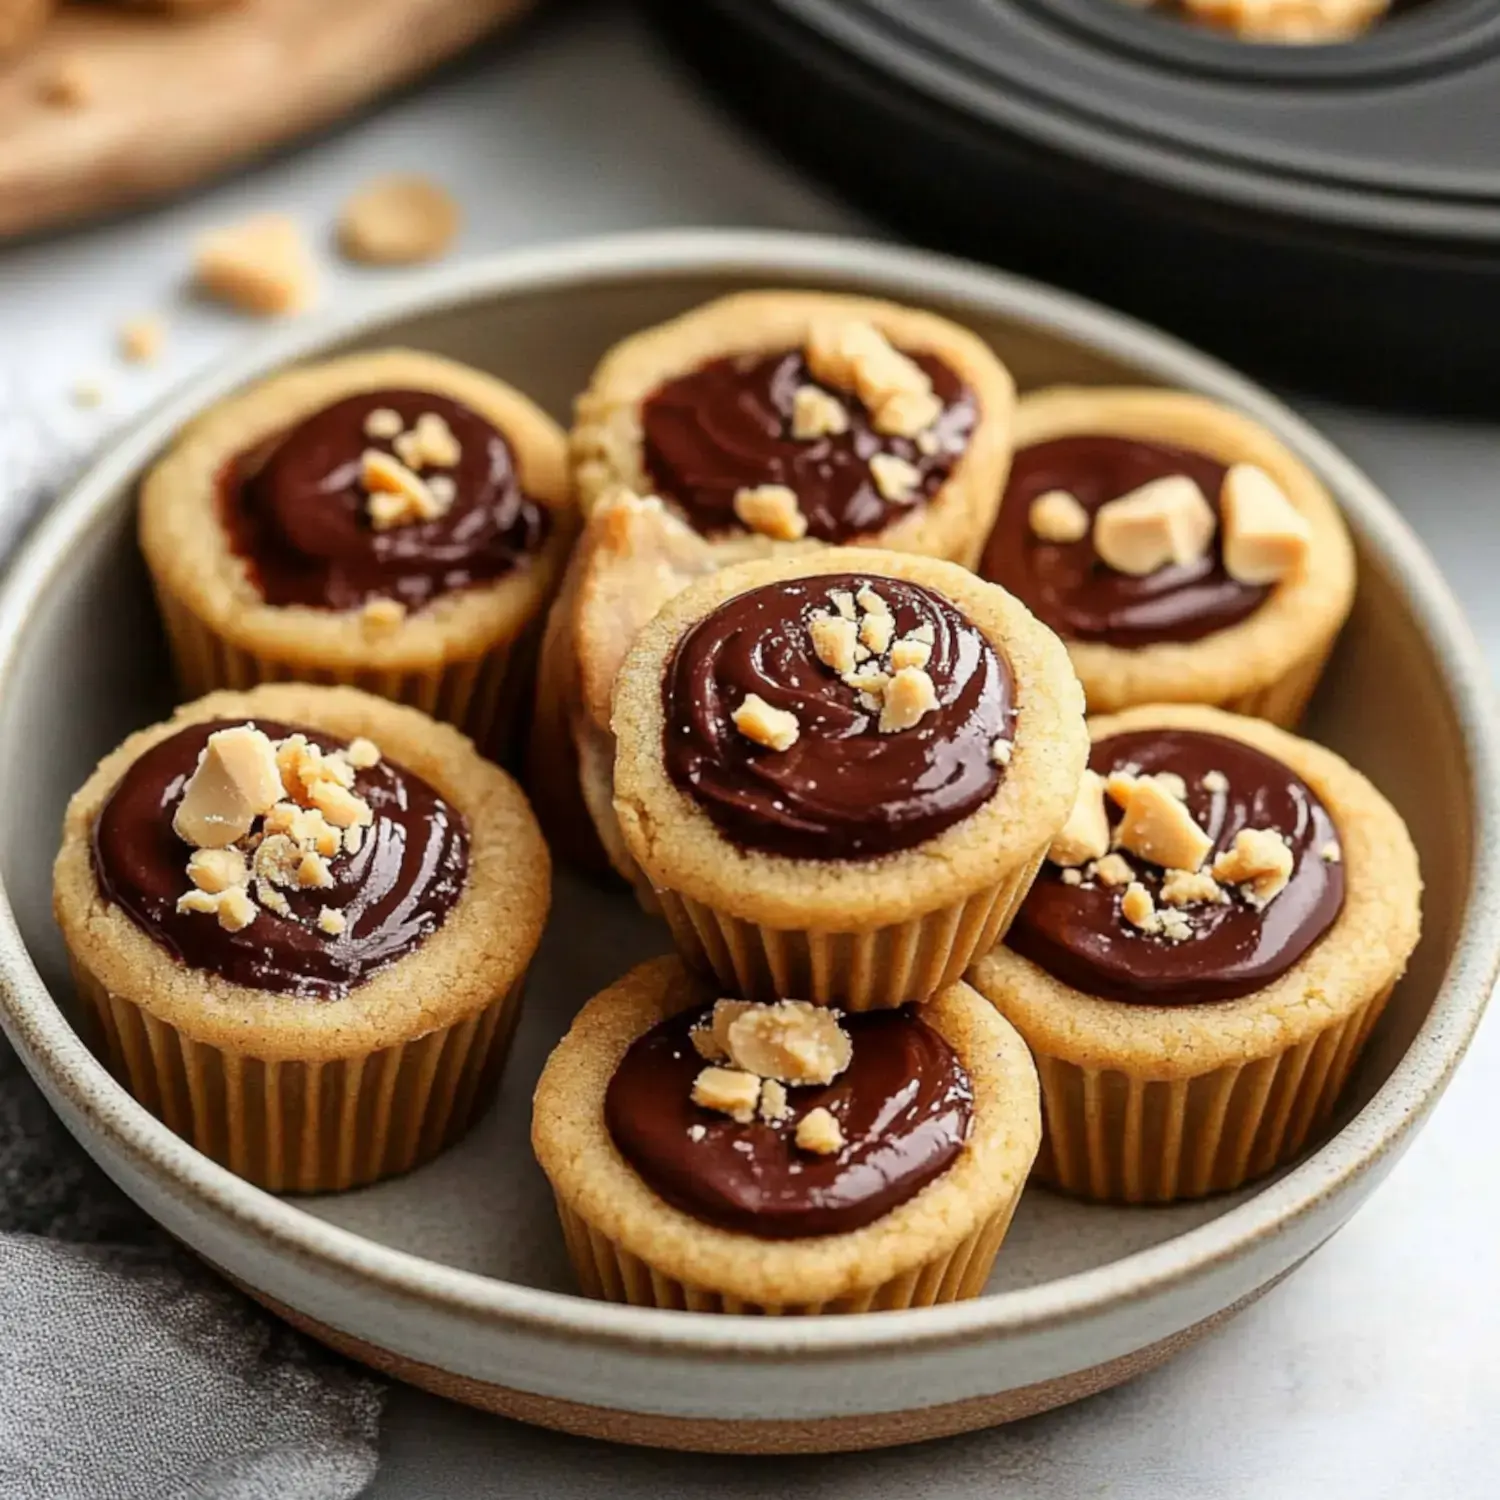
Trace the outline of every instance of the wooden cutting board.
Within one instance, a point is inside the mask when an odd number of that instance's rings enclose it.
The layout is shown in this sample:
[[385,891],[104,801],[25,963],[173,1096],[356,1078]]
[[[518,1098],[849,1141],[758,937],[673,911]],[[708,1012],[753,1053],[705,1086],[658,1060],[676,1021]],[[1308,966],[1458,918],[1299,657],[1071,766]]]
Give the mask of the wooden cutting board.
[[[0,237],[10,237],[171,193],[334,121],[389,89],[406,82],[532,7],[534,0],[247,0],[242,6],[182,20],[112,5],[65,5],[34,46],[0,70]],[[64,67],[85,81],[89,98],[67,109],[47,101],[48,84]]]

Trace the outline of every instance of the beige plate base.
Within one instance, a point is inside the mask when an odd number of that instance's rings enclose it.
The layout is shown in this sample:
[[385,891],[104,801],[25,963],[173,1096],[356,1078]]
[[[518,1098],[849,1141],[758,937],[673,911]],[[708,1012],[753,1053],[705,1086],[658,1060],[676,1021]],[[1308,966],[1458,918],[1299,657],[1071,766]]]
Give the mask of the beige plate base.
[[[69,6],[52,21],[37,43],[0,72],[0,237],[12,236],[171,193],[322,126],[434,66],[534,4],[534,0],[258,0],[187,20],[116,6]],[[61,108],[46,101],[47,84],[64,64],[85,80],[91,97],[81,107]]]

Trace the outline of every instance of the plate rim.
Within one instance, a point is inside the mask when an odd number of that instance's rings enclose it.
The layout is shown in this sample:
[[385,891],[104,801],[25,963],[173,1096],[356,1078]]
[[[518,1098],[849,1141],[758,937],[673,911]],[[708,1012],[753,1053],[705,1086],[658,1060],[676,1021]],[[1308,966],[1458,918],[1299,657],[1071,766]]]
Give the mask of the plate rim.
[[1066,1277],[947,1306],[865,1316],[772,1320],[612,1305],[446,1265],[341,1228],[245,1182],[180,1139],[127,1093],[72,1029],[31,961],[0,881],[0,1022],[44,1091],[58,1093],[139,1175],[191,1197],[275,1256],[295,1255],[368,1285],[483,1322],[619,1348],[706,1357],[840,1359],[899,1347],[903,1352],[1046,1330],[1188,1282],[1281,1235],[1405,1146],[1440,1097],[1480,1021],[1500,967],[1500,872],[1482,857],[1500,836],[1500,717],[1480,647],[1425,547],[1368,478],[1312,426],[1246,377],[1169,335],[1083,298],[971,262],[855,237],[713,229],[598,236],[509,252],[421,274],[394,292],[376,293],[271,335],[191,378],[112,441],[34,528],[0,583],[0,706],[16,666],[27,612],[66,562],[70,541],[109,521],[114,497],[186,420],[259,374],[403,319],[585,280],[606,283],[724,275],[850,283],[877,295],[966,303],[1074,341],[1233,403],[1276,430],[1331,482],[1353,526],[1393,575],[1437,655],[1465,753],[1476,820],[1469,898],[1457,945],[1430,1013],[1391,1074],[1356,1116],[1293,1171],[1205,1224],[1122,1258]]

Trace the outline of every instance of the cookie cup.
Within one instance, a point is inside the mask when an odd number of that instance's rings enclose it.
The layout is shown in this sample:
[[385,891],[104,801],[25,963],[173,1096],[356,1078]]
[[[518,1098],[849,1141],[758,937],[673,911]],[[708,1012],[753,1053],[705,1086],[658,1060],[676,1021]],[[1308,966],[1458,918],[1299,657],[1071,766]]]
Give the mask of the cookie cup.
[[1046,1133],[1035,1171],[1038,1180],[1089,1200],[1159,1204],[1234,1189],[1292,1160],[1329,1117],[1419,938],[1421,882],[1417,856],[1402,819],[1368,780],[1333,752],[1258,721],[1196,706],[1150,706],[1090,721],[1095,740],[1152,727],[1197,730],[1244,742],[1289,766],[1322,800],[1338,830],[1347,883],[1344,907],[1323,939],[1277,981],[1245,997],[1203,1004],[1156,1007],[1104,1000],[1078,991],[1001,945],[975,964],[967,978],[1024,1036],[1041,1076]]
[[[577,403],[570,445],[575,484],[584,515],[621,485],[643,495],[656,489],[645,465],[641,411],[644,402],[662,385],[720,358],[736,355],[771,355],[803,347],[814,325],[840,319],[870,322],[902,353],[935,355],[954,371],[974,395],[979,416],[967,448],[933,498],[879,530],[847,542],[950,559],[973,566],[991,527],[1009,468],[1015,395],[1013,379],[988,346],[972,332],[934,314],[880,300],[816,292],[767,290],[741,293],[718,299],[624,340],[605,355]],[[805,546],[749,534],[713,537],[726,562]]]
[[[484,749],[497,744],[527,682],[545,609],[558,584],[576,530],[562,430],[526,396],[486,374],[437,356],[394,349],[345,357],[279,374],[220,404],[184,431],[142,485],[139,534],[182,688],[187,695],[287,680],[354,686],[459,726]],[[523,490],[550,514],[550,532],[537,552],[501,579],[440,596],[392,624],[362,609],[336,610],[266,604],[245,561],[233,551],[219,516],[218,492],[226,464],[331,404],[361,392],[420,389],[463,403],[502,433],[510,445]]]
[[[78,989],[110,1068],[138,1100],[202,1152],[271,1191],[334,1192],[404,1171],[433,1156],[463,1133],[491,1093],[517,1019],[526,970],[540,938],[551,898],[548,853],[522,792],[457,732],[416,712],[350,689],[279,685],[210,695],[178,710],[171,720],[136,733],[105,759],[69,804],[54,874],[54,907]],[[150,747],[196,721],[260,718],[316,729],[345,740],[366,735],[392,760],[427,781],[467,819],[470,839],[467,884],[443,924],[412,951],[369,976],[341,999],[307,999],[249,988],[180,963],[100,893],[91,858],[92,828],[102,805],[126,769]]]
[[536,1090],[532,1135],[535,1153],[554,1190],[568,1252],[583,1292],[606,1300],[690,1311],[782,1315],[861,1312],[927,1306],[980,1294],[1019,1200],[1041,1133],[1036,1075],[1020,1038],[967,984],[954,984],[930,1001],[921,1013],[957,1053],[974,1086],[971,1135],[952,1167],[906,1202],[858,1231],[795,1240],[770,1240],[716,1227],[671,1206],[658,1196],[619,1153],[607,1129],[603,1106],[608,1083],[632,1042],[661,1020],[688,1006],[706,1003],[713,993],[671,957],[642,964],[587,1004],[547,1063]]
[[[999,940],[1032,883],[1049,843],[1070,812],[1088,749],[1079,688],[1060,642],[1009,594],[953,564],[934,559],[854,549],[825,549],[806,558],[740,564],[699,582],[671,600],[641,634],[619,673],[614,696],[615,809],[625,843],[649,879],[683,957],[741,997],[766,1000],[790,995],[857,1011],[921,1001],[960,978],[971,960]],[[972,813],[916,846],[866,860],[810,860],[744,848],[719,831],[703,809],[670,779],[663,762],[662,678],[678,642],[691,627],[728,599],[773,582],[852,572],[872,579],[906,579],[934,590],[960,610],[1010,665],[1017,707],[1012,758],[993,796]]]
[[1092,712],[1111,713],[1142,704],[1173,702],[1201,703],[1295,728],[1321,677],[1338,634],[1352,607],[1355,584],[1354,550],[1337,505],[1317,477],[1272,434],[1251,419],[1198,395],[1153,389],[1057,387],[1030,394],[1017,405],[1016,450],[1071,435],[1102,435],[1162,442],[1207,455],[1225,465],[1249,462],[1268,473],[1311,527],[1312,539],[1307,566],[1274,586],[1264,603],[1247,619],[1194,641],[1125,648],[1101,642],[1068,641],[1068,648]]

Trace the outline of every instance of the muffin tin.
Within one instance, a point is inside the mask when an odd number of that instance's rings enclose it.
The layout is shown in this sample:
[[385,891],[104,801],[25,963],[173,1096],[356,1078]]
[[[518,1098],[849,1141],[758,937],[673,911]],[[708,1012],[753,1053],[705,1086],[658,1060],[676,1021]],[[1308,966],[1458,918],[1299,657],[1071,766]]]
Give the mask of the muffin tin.
[[[1058,293],[936,257],[843,241],[728,233],[645,236],[532,252],[433,276],[376,309],[294,330],[201,380],[129,433],[46,519],[0,593],[0,757],[9,814],[0,827],[0,1020],[67,1123],[122,1186],[179,1238],[298,1325],[386,1371],[481,1407],[571,1431],[661,1446],[755,1452],[867,1448],[961,1431],[1048,1409],[1150,1369],[1274,1284],[1334,1232],[1385,1175],[1443,1090],[1482,1012],[1500,960],[1497,878],[1479,855],[1500,837],[1500,775],[1487,672],[1426,556],[1386,504],[1339,454],[1257,388],[1163,337]],[[602,350],[626,333],[733,289],[802,285],[888,297],[940,309],[990,340],[1026,389],[1055,381],[1160,383],[1191,389],[1246,410],[1313,466],[1344,507],[1359,546],[1362,592],[1309,728],[1371,774],[1409,821],[1429,877],[1429,932],[1364,1054],[1332,1132],[1287,1172],[1239,1193],[1148,1211],[1080,1205],[1039,1191],[1027,1194],[986,1294],[970,1302],[900,1313],[766,1320],[604,1305],[574,1296],[546,1185],[525,1144],[532,1087],[543,1059],[582,1001],[667,942],[630,900],[563,877],[497,1104],[462,1143],[422,1169],[365,1191],[287,1200],[255,1188],[198,1153],[124,1092],[72,1028],[75,1005],[50,907],[47,879],[62,806],[100,752],[165,708],[165,654],[133,543],[132,508],[138,480],[186,420],[271,371],[304,359],[397,341],[475,363],[524,385],[560,417]]]
[[1093,292],[1244,358],[1279,380],[1420,406],[1476,407],[1500,345],[1491,309],[1500,277],[1500,163],[1492,152],[1500,119],[1500,13],[1486,0],[1432,0],[1402,8],[1363,38],[1335,46],[1253,45],[1114,0],[956,0],[920,7],[889,0],[708,0],[690,7],[654,0],[661,26],[726,101],[859,204],[920,242],[960,250]]

